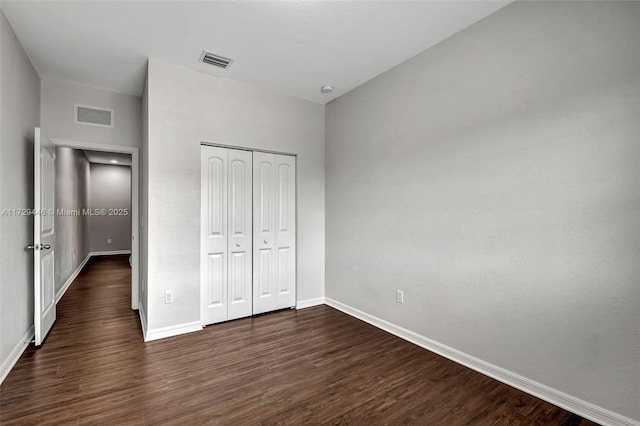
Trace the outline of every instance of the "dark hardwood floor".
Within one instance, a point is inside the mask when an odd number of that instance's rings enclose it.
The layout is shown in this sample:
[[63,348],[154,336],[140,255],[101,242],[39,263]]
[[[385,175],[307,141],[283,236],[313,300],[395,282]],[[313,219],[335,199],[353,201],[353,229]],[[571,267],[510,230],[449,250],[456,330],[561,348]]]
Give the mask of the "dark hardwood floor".
[[129,308],[130,274],[126,255],[93,259],[58,304],[58,320],[41,349],[28,348],[0,388],[0,424],[80,424],[121,425],[138,424],[223,425],[290,424],[403,425],[592,425],[577,416],[452,362],[326,306],[278,312],[207,327],[204,331],[143,344],[138,315]]

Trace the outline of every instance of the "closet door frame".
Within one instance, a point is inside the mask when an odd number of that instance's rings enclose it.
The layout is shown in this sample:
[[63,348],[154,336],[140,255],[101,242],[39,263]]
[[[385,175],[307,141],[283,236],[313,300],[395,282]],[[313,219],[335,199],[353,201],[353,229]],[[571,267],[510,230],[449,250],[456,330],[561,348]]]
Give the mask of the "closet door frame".
[[[294,244],[295,249],[294,258],[294,283],[293,287],[295,294],[292,307],[296,306],[298,294],[298,258],[297,254],[298,240],[298,208],[297,161],[297,154],[294,153],[237,146],[201,141],[200,143],[201,147],[209,147],[220,148],[243,151],[247,151],[253,153],[263,153],[281,155],[291,157],[295,170],[293,184],[295,189],[294,194],[295,199],[293,205],[294,223],[295,227]],[[204,260],[206,256],[205,251],[205,243],[201,242],[201,297],[201,321],[204,326],[206,324],[204,301],[206,294],[205,280],[206,278]],[[202,204],[201,206],[201,241],[204,239],[202,237],[204,227],[207,226],[202,214]],[[253,276],[253,262],[255,262],[255,254],[252,260],[252,278]],[[205,166],[201,154],[201,167]],[[200,184],[204,185],[206,181],[203,177]],[[229,318],[218,322],[229,320],[234,318]],[[201,196],[201,203],[205,202]],[[225,294],[225,301],[227,298],[227,294]],[[252,287],[253,285],[253,277],[252,279]],[[214,324],[210,322],[207,324]]]

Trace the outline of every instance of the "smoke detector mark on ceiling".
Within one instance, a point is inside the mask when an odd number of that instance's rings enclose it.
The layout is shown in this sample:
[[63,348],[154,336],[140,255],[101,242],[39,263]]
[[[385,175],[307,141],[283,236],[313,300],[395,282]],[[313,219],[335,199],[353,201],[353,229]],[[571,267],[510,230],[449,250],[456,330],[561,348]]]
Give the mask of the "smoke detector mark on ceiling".
[[233,62],[233,60],[228,58],[224,57],[205,51],[203,51],[200,57],[200,61],[206,64],[212,65],[223,69],[227,69]]
[[74,106],[74,123],[79,124],[103,127],[114,128],[114,111],[110,109],[86,105],[76,104]]

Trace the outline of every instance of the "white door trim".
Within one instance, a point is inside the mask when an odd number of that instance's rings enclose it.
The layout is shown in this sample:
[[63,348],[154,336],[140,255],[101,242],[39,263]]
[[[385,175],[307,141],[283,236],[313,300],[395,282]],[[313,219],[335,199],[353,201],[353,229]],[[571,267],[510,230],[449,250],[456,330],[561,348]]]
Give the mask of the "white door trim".
[[131,227],[132,240],[131,251],[131,265],[132,269],[131,280],[131,309],[136,310],[139,308],[139,278],[140,274],[139,265],[139,193],[139,148],[126,146],[112,145],[62,139],[50,138],[56,146],[66,147],[76,149],[102,151],[106,152],[130,154],[132,158],[131,167]]

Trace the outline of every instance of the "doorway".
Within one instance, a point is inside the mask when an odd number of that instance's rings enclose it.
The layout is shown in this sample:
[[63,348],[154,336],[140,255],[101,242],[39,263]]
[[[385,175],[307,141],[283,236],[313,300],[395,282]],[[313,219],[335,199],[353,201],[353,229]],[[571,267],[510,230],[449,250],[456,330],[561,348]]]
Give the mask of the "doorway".
[[[109,211],[103,216],[101,212],[90,216],[97,223],[100,217],[117,220],[119,216],[128,216],[130,220],[130,239],[131,293],[131,309],[138,310],[140,298],[139,273],[139,154],[138,148],[123,146],[100,144],[52,138],[53,143],[58,147],[84,151],[89,154],[99,152],[106,162],[113,164],[119,164],[130,161],[130,211],[124,211],[129,207],[119,206],[114,206],[113,214],[109,215]],[[97,250],[96,254],[117,254],[118,250],[109,250],[109,246],[115,242],[115,238],[108,237],[104,238],[107,250]],[[67,288],[73,280],[73,276],[64,284]],[[66,289],[62,287],[60,298]],[[128,250],[120,250],[121,254]],[[91,215],[93,211],[86,212]],[[76,275],[82,267],[77,270]]]

